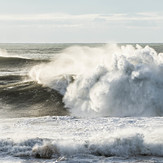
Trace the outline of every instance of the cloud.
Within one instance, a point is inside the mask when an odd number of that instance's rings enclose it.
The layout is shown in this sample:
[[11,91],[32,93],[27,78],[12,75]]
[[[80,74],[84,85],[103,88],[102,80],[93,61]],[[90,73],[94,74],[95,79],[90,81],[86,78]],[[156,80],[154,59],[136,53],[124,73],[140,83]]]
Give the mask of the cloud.
[[157,27],[163,28],[163,13],[149,12],[141,12],[143,13],[127,14],[121,13],[115,14],[117,13],[109,14],[81,14],[73,15],[75,14],[57,13],[33,14],[25,14],[19,15],[1,14],[0,17],[0,25],[3,26],[12,25],[16,26],[25,27],[33,26],[42,27],[47,26],[55,28],[96,28],[94,27],[101,28],[111,28],[116,26],[118,27],[135,28],[133,27],[140,28]]
[[99,15],[97,14],[90,14],[78,15],[62,14],[63,13],[59,14],[55,13],[56,14],[36,14],[20,15],[0,15],[0,20],[9,21],[15,21],[13,20],[18,21],[18,20],[21,21],[30,21],[34,20],[32,21],[38,20],[36,21],[45,20],[71,20],[86,19],[88,20],[93,19],[97,16]]
[[75,15],[71,14],[59,13],[41,14],[37,14],[17,15],[9,15],[11,14],[3,15],[1,13],[0,18],[0,20],[7,21],[31,21],[56,20],[89,20],[100,19],[112,21],[127,20],[163,20],[163,13],[157,13],[150,12],[146,13],[136,13],[135,15],[125,14],[105,14],[107,15],[99,14],[81,14]]

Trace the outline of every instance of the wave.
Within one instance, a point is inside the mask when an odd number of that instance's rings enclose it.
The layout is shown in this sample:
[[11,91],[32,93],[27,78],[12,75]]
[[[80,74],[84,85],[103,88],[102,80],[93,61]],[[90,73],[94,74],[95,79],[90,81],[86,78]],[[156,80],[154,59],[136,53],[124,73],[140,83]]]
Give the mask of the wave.
[[10,73],[5,73],[7,72],[3,73],[1,71],[0,76],[0,85],[7,85],[12,83],[19,82],[28,77],[27,75],[23,74],[13,74],[12,72]]
[[25,57],[17,55],[14,55],[8,54],[6,50],[2,49],[0,49],[0,68],[9,67],[13,68],[12,67],[24,66],[33,65],[33,66],[39,63],[44,62],[48,62],[48,60],[42,59],[38,60],[40,59],[32,59]]
[[45,60],[38,60],[25,58],[19,57],[4,57],[0,56],[0,67],[15,67],[29,65],[31,64],[34,65],[38,63],[44,62],[48,62]]
[[64,107],[64,106],[62,102],[62,95],[61,95],[56,91],[46,87],[42,87],[42,86],[34,82],[28,81],[23,81],[25,82],[10,83],[12,84],[2,85],[0,87],[0,98],[1,108],[0,113],[1,111],[1,116],[12,117],[17,117],[36,116],[57,115],[68,115],[68,113]]
[[123,137],[118,136],[114,137],[115,136],[108,136],[108,138],[106,138],[96,141],[98,140],[92,141],[94,140],[77,141],[73,140],[69,141],[65,140],[56,140],[36,138],[34,139],[27,139],[29,140],[15,142],[11,139],[1,139],[0,142],[1,155],[5,156],[6,155],[14,156],[19,157],[24,157],[49,158],[57,158],[66,156],[70,156],[72,157],[76,155],[86,155],[84,156],[90,155],[110,157],[114,156],[123,157],[149,156],[163,157],[163,145],[160,141],[160,143],[150,143],[145,142],[144,137],[143,135],[139,134],[132,134],[134,135],[122,136]]
[[8,74],[6,75],[0,76],[0,80],[21,80],[22,76],[21,75],[17,75],[11,74],[10,75]]
[[49,63],[41,64],[33,67],[30,72],[29,75],[32,79],[43,85],[54,89],[60,92],[63,96],[63,100],[65,107],[69,108],[72,115],[81,116],[158,116],[162,116],[163,114],[163,62],[163,53],[156,54],[158,53],[156,51],[148,46],[142,47],[138,45],[134,47],[130,45],[123,46],[111,45],[105,45],[100,47],[96,47],[76,46],[68,48],[61,53],[55,56],[53,60]]

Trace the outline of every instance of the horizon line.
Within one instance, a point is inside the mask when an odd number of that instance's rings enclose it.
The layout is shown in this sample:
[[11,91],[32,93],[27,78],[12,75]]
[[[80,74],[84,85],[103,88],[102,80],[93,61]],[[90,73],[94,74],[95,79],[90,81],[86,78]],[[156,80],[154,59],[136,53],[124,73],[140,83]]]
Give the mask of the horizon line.
[[0,42],[0,44],[163,44],[163,42]]

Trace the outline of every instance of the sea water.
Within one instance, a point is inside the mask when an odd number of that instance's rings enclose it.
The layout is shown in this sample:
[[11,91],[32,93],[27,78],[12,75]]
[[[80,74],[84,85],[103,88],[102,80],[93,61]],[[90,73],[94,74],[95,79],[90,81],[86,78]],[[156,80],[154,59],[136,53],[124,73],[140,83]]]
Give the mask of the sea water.
[[0,130],[0,162],[86,162],[163,162],[163,76],[163,44],[58,44],[0,44]]

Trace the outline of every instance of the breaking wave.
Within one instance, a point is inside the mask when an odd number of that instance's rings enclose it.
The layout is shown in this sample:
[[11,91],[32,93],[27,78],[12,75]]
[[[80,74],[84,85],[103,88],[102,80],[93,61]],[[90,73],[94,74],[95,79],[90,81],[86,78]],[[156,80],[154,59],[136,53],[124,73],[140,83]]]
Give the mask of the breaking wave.
[[82,116],[163,116],[163,53],[156,54],[158,53],[156,51],[148,46],[142,47],[138,45],[134,47],[130,45],[123,46],[111,45],[105,45],[100,47],[84,47],[76,46],[68,48],[61,53],[55,56],[53,60],[49,63],[41,64],[33,67],[29,74],[31,78],[39,83],[54,89],[61,93],[63,96],[63,100],[65,107],[70,108],[71,115]]
[[104,156],[108,157],[115,156],[121,157],[150,156],[163,157],[163,145],[161,142],[155,143],[149,143],[145,142],[144,137],[143,135],[139,134],[132,134],[134,135],[122,136],[120,137],[111,135],[106,138],[104,138],[100,140],[99,138],[94,140],[77,141],[73,140],[69,141],[60,140],[56,141],[55,140],[35,138],[36,139],[29,139],[25,141],[15,142],[11,139],[1,139],[0,142],[0,147],[1,153],[0,155],[9,155],[19,157],[25,157],[48,158],[56,158],[64,156],[71,156],[79,154],[93,155],[100,156]]

